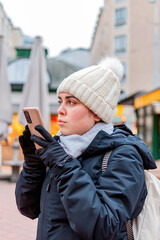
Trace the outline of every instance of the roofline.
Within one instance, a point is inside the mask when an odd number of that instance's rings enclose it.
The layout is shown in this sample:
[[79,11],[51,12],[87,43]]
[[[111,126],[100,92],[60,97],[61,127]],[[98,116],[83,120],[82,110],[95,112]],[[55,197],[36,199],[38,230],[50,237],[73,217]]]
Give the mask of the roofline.
[[101,17],[104,10],[104,7],[100,7],[102,8],[99,8],[99,12],[100,11],[97,18],[95,26],[92,37],[92,43],[91,41],[90,51],[91,49],[92,48],[95,37],[98,27],[100,20]]

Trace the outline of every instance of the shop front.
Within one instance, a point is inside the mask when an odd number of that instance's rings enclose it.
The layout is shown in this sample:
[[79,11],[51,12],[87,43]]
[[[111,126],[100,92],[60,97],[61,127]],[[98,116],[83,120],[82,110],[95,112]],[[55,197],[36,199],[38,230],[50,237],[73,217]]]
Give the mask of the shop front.
[[157,89],[152,91],[144,94],[135,98],[134,101],[134,106],[136,114],[137,120],[137,127],[138,135],[148,144],[151,149],[155,159],[157,160],[160,159],[160,88]]

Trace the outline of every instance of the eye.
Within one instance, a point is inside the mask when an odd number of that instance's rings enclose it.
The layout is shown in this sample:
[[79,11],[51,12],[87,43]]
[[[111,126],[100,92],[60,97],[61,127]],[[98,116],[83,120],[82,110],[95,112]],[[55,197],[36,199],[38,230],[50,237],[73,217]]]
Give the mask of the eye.
[[75,101],[71,100],[70,100],[67,102],[71,105],[74,105],[75,103]]
[[62,101],[59,100],[58,103],[60,106],[62,103]]

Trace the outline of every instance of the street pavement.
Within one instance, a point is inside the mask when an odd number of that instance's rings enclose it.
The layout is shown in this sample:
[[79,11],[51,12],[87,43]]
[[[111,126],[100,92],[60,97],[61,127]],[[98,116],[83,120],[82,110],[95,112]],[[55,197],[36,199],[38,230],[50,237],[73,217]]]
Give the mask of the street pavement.
[[[10,182],[6,180],[0,180],[0,240],[35,240],[36,236],[36,232],[37,220],[32,220],[20,214],[17,208],[15,200],[15,183]],[[152,171],[152,173],[158,177],[160,180],[160,161],[156,161],[158,168],[158,169]],[[11,174],[11,170],[10,169],[6,167],[5,169],[3,166],[2,172],[5,174]]]
[[15,189],[15,183],[12,183],[8,181],[2,180],[0,180],[0,240],[35,240],[36,238],[36,232],[37,220],[32,220],[20,214],[17,208],[15,200],[15,193],[14,195]]

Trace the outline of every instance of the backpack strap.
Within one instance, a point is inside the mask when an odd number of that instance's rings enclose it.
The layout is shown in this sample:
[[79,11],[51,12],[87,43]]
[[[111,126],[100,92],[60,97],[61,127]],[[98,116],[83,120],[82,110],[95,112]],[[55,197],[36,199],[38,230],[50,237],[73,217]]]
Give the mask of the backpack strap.
[[[130,220],[126,223],[126,227],[127,235],[128,240],[134,240],[134,238],[132,226],[131,220]],[[102,165],[102,173],[104,172],[107,167],[109,158],[112,152],[112,150],[107,152],[106,152],[103,158]]]
[[128,220],[127,224],[126,222],[126,226],[127,236],[128,240],[134,240],[134,238],[132,226],[131,220]]

